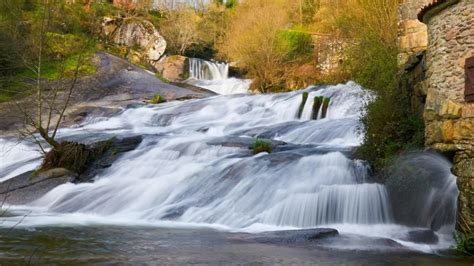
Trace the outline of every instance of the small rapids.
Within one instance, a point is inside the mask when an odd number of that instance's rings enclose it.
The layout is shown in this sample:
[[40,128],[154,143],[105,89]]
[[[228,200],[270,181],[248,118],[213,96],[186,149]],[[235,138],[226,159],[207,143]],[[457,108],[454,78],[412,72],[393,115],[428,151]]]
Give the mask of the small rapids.
[[[336,228],[343,234],[390,238],[406,246],[425,251],[449,247],[454,223],[443,224],[444,232],[435,232],[440,240],[436,245],[416,244],[403,238],[413,229],[429,229],[429,223],[398,224],[392,208],[390,195],[385,185],[372,182],[366,162],[352,159],[352,152],[362,141],[358,133],[359,119],[365,102],[373,98],[371,94],[353,82],[341,85],[308,88],[309,96],[301,118],[296,118],[302,99],[302,91],[277,94],[253,95],[245,94],[222,96],[127,109],[115,117],[92,119],[75,128],[61,129],[61,138],[71,139],[118,136],[142,135],[145,139],[136,150],[127,153],[90,184],[66,184],[56,188],[40,199],[25,207],[34,210],[34,217],[25,219],[21,226],[61,223],[95,223],[203,225],[228,230],[252,232],[274,230],[323,227]],[[18,167],[22,165],[22,171],[33,169],[39,162],[38,155],[23,145],[13,146],[3,159],[0,177],[5,180],[19,173]],[[326,118],[312,120],[311,107],[315,96],[323,96],[331,99]],[[256,137],[272,140],[273,152],[253,155],[249,147]],[[448,171],[442,178],[451,182],[455,179]],[[455,206],[449,206],[449,216],[456,212]],[[441,196],[454,199],[457,192]],[[202,78],[207,74],[195,72],[196,77]],[[3,146],[7,146],[8,140],[0,140]],[[440,199],[430,194],[431,199]],[[443,170],[450,165],[442,165]]]
[[207,61],[202,59],[194,58],[189,58],[189,78],[186,82],[190,84],[210,90],[219,94],[241,94],[248,93],[251,84],[251,80],[241,79],[233,77],[229,77],[229,63],[224,63]]

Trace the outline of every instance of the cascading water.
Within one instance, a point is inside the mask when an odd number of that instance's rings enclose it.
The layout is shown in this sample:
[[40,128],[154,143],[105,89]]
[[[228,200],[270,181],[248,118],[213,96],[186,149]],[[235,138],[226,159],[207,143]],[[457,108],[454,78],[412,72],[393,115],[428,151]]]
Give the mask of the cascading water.
[[190,78],[201,80],[213,80],[217,79],[218,80],[227,79],[229,74],[229,64],[225,63],[216,62],[212,62],[201,59],[194,58],[190,58],[189,60]]
[[[351,159],[352,149],[360,144],[361,136],[356,132],[360,114],[365,101],[373,97],[354,82],[343,85],[308,88],[309,96],[301,120],[295,117],[301,102],[301,91],[278,94],[220,96],[183,102],[171,102],[152,107],[128,109],[114,117],[97,119],[84,123],[80,127],[61,130],[61,137],[72,139],[88,134],[94,136],[101,132],[119,136],[143,135],[144,140],[137,149],[126,154],[102,174],[96,177],[94,183],[82,184],[68,184],[59,186],[31,205],[36,213],[33,219],[25,218],[23,225],[72,221],[133,222],[160,223],[170,220],[174,223],[203,224],[247,231],[275,230],[288,228],[334,227],[342,233],[391,238],[404,244],[403,235],[411,230],[408,226],[396,225],[387,191],[384,185],[371,182],[366,163]],[[310,112],[314,96],[331,97],[326,119],[312,120]],[[249,147],[256,137],[272,139],[275,146],[272,153],[251,154]],[[16,159],[11,155],[2,169],[9,169]],[[440,241],[442,248],[450,243]]]
[[189,58],[189,78],[186,82],[193,85],[211,90],[219,94],[238,94],[247,93],[250,87],[251,81],[249,80],[234,78],[229,77],[229,63],[212,62],[196,58]]

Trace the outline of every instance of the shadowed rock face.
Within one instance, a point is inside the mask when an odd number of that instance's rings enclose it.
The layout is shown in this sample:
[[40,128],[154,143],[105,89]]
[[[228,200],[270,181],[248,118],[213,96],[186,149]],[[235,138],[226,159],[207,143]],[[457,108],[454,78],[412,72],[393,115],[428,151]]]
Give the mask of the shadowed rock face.
[[133,150],[142,142],[142,136],[136,136],[120,139],[113,139],[109,148],[96,160],[91,164],[85,172],[80,175],[63,168],[56,168],[38,173],[30,171],[17,176],[0,183],[0,207],[2,203],[18,205],[26,204],[38,199],[57,186],[70,182],[77,183],[91,182],[96,175],[100,173],[105,169],[111,166],[123,153]]

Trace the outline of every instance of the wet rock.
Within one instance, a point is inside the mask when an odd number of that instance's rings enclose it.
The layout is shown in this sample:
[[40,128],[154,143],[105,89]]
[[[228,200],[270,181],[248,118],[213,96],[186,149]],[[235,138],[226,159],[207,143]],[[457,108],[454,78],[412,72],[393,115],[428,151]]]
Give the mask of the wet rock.
[[454,176],[451,173],[451,164],[443,157],[433,152],[412,152],[400,156],[388,170],[385,184],[391,204],[393,213],[396,223],[405,225],[425,228],[429,228],[436,231],[445,225],[450,225],[454,224],[456,216],[456,202],[458,193]]
[[106,142],[110,142],[110,144],[106,151],[89,166],[86,171],[73,180],[74,183],[79,183],[88,182],[92,181],[94,177],[101,173],[105,169],[111,167],[112,165],[123,153],[134,150],[143,140],[142,136],[136,136],[120,139],[116,138],[112,138],[111,140],[100,142],[93,145],[94,146],[102,145]]
[[0,202],[17,205],[26,204],[38,199],[57,186],[70,182],[75,183],[91,182],[95,176],[111,166],[123,153],[133,150],[142,142],[142,136],[135,136],[121,139],[115,138],[107,141],[103,141],[93,144],[92,146],[104,145],[104,143],[109,142],[106,149],[102,155],[89,165],[85,172],[80,175],[63,168],[55,168],[42,172],[30,171],[17,176],[0,183]]
[[170,81],[175,82],[183,81],[188,78],[189,74],[189,61],[187,57],[182,56],[178,55],[169,56],[161,60],[154,65],[157,70],[162,76],[164,78]]
[[260,243],[267,243],[282,244],[297,243],[302,242],[315,241],[338,236],[339,232],[335,229],[327,228],[319,228],[315,229],[295,230],[279,231],[275,231],[262,233],[250,238]]
[[[245,149],[249,149],[250,146],[255,142],[255,138],[241,137],[220,137],[222,138],[217,138],[207,143],[209,145],[219,145],[225,147],[232,147]],[[282,145],[286,145],[286,143],[282,141],[280,141],[269,139],[261,139],[270,142],[272,146],[272,149],[277,147],[278,146]]]
[[38,173],[31,171],[22,174],[0,183],[0,202],[17,205],[29,203],[39,198],[57,186],[73,181],[77,176],[77,174],[63,168],[56,168],[44,172]]
[[416,243],[430,244],[434,244],[438,243],[439,240],[437,235],[431,230],[416,230],[414,231],[409,231],[407,235],[402,238],[402,240],[404,240]]

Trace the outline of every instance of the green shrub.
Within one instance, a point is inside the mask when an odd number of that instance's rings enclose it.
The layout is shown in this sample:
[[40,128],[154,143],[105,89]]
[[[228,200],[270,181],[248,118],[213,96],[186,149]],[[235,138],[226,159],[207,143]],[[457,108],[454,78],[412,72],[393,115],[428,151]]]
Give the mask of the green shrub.
[[474,255],[474,234],[472,233],[468,233],[464,234],[459,232],[455,232],[453,236],[455,243],[452,247],[450,248],[461,254],[472,256]]
[[276,45],[277,50],[281,53],[286,55],[290,59],[297,58],[303,56],[308,56],[312,54],[313,48],[313,43],[312,38],[310,34],[299,30],[291,29],[289,30],[281,30],[277,32]]
[[157,104],[162,103],[166,101],[164,97],[159,94],[155,94],[149,101],[149,103],[153,104]]
[[271,153],[272,151],[272,147],[271,142],[267,141],[257,138],[250,148],[252,149],[253,153],[253,154],[257,154],[263,152]]
[[376,100],[366,104],[366,113],[361,119],[362,126],[359,131],[364,137],[361,147],[356,151],[356,155],[361,159],[367,160],[376,172],[380,172],[399,154],[405,150],[424,146],[424,123],[422,118],[411,106],[411,101],[409,92],[399,89],[399,83],[397,55],[397,20],[398,0],[382,0],[374,1],[362,0],[353,2],[354,7],[350,6],[340,17],[337,22],[341,32],[357,40],[357,42],[346,49],[345,59],[343,67],[350,77],[365,88],[373,91],[376,95]]
[[319,112],[320,109],[323,102],[323,96],[315,96],[313,102],[312,119],[315,120],[317,119]]
[[235,8],[237,6],[238,2],[238,0],[227,0],[225,4],[225,7],[231,9]]
[[383,170],[398,154],[404,150],[408,150],[423,147],[424,143],[424,123],[423,118],[410,110],[408,95],[399,94],[401,95],[391,94],[380,95],[377,99],[367,105],[367,114],[361,120],[363,127],[360,132],[365,134],[363,143],[356,152],[356,155],[362,159],[367,160],[373,167],[376,172]]
[[330,102],[330,98],[323,97],[322,104],[323,108],[322,106],[322,118],[325,118],[327,114],[327,111],[329,107]]
[[83,48],[85,44],[84,42],[86,39],[85,37],[81,37],[77,35],[71,34],[62,34],[54,32],[47,32],[46,36],[48,48],[48,54],[53,57],[62,59],[67,57],[73,54],[75,54]]

